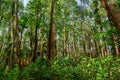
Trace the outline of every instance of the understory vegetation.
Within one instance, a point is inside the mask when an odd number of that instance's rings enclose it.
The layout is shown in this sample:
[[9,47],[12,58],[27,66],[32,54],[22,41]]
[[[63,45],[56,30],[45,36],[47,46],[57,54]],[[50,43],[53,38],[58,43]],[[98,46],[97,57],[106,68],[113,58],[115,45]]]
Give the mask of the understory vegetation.
[[51,62],[48,61],[43,58],[39,58],[34,62],[32,62],[22,70],[23,71],[19,73],[17,65],[16,66],[14,69],[10,70],[5,67],[1,67],[0,70],[0,80],[17,80],[19,75],[20,74],[23,79],[24,77],[24,80],[33,80],[31,79],[38,80],[119,80],[120,78],[120,57],[114,57],[110,55],[103,58],[94,58],[84,57],[80,57],[76,59],[67,57],[62,57],[58,59],[56,58]]

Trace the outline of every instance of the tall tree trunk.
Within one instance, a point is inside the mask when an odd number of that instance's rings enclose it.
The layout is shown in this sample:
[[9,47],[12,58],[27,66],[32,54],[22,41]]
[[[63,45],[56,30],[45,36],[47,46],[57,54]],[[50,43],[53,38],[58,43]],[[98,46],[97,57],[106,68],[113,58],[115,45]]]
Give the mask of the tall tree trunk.
[[45,20],[45,16],[46,4],[46,0],[45,1],[45,10],[43,12],[43,17],[42,26],[42,30],[41,35],[42,33],[41,37],[40,46],[40,56],[42,59],[43,55],[43,44],[44,34],[44,30]]
[[[1,22],[3,18],[2,11],[0,14],[0,24],[1,26]],[[0,11],[2,8],[1,9],[2,1],[3,0],[0,0]]]
[[43,55],[43,44],[44,32],[44,17],[43,17],[42,30],[41,35],[42,33],[41,37],[40,46],[40,56],[42,59]]
[[[101,49],[101,56],[104,57],[104,46],[100,45]],[[101,39],[100,38],[100,43],[103,44],[103,35]],[[100,26],[100,32],[103,32],[103,29],[101,25]],[[100,19],[99,24],[101,24],[101,20]]]
[[53,49],[52,53],[53,51],[53,57],[52,55],[53,59],[57,54],[57,50],[56,41],[56,23],[54,23],[52,31],[52,36],[53,34],[52,39],[52,51]]
[[32,33],[33,35],[33,30],[31,29],[33,29],[31,25],[30,30],[30,49],[31,47],[29,58],[30,58],[29,62],[30,62],[34,54],[33,51],[33,37]]
[[120,18],[119,20],[120,15],[120,11],[118,10],[117,9],[116,5],[114,4],[108,4],[108,0],[101,0],[102,6],[106,9],[109,20],[113,22],[113,24],[118,30],[120,33]]
[[34,42],[35,40],[34,45],[34,52],[32,61],[34,62],[37,56],[37,50],[38,38],[38,25],[39,27],[38,20],[38,8],[36,11],[36,23],[35,34],[35,38]]
[[1,10],[2,1],[3,0],[0,0],[0,8]]
[[85,37],[87,35],[84,35],[83,40],[82,38],[83,44],[84,55],[88,54],[87,53],[86,49],[87,51],[87,47]]
[[[18,61],[18,68],[21,73],[22,70],[21,57],[20,52],[20,43],[19,38],[18,25],[18,0],[15,0],[15,5],[16,15],[15,13],[16,17],[16,53]],[[19,74],[19,80],[22,80],[22,78]]]
[[[75,45],[76,41],[76,37],[75,39],[76,35],[75,36],[76,32],[75,34],[76,28],[74,28],[73,29],[73,42],[72,40],[73,44],[73,53],[75,58],[76,54],[76,43]],[[74,27],[76,26],[76,22],[74,25]]]
[[43,10],[43,17],[42,26],[42,30],[41,35],[42,33],[41,37],[40,46],[40,56],[42,59],[43,55],[43,44],[44,34],[45,36],[44,32],[45,20],[45,14],[46,10],[45,12],[46,8],[46,0],[45,1],[44,6],[45,10]]
[[11,32],[10,33],[12,46],[11,44],[11,68],[13,68],[14,64],[14,45],[13,47],[14,43],[14,31],[13,33],[14,29],[14,13],[15,5],[14,0],[13,0],[12,9],[11,22]]
[[[119,32],[120,32],[120,19],[119,18],[120,17],[120,11],[119,10],[117,10],[117,8],[115,4],[108,4],[108,0],[101,0],[102,6],[106,9],[107,12],[108,18],[111,21],[113,22],[111,24],[114,25]],[[116,50],[117,48],[114,47],[115,50],[114,51],[115,51],[115,54],[114,55],[118,54],[118,52],[116,53]],[[113,39],[114,39],[114,36],[113,36]],[[115,41],[114,42],[115,42]],[[118,50],[117,51],[118,51]]]
[[95,50],[95,56],[98,57],[99,55],[100,50],[99,49],[99,45],[98,47],[97,42],[94,38],[94,42]]
[[48,45],[48,50],[47,59],[50,60],[52,59],[52,55],[56,53],[52,52],[53,50],[53,46],[52,48],[53,45],[52,41],[53,39],[52,38],[53,34],[52,36],[53,23],[53,19],[54,7],[54,2],[56,1],[52,0],[51,4],[51,8],[50,19],[50,27],[49,32]]
[[114,51],[113,53],[115,53],[112,55],[118,55],[119,53],[119,48],[118,43],[118,39],[117,35],[113,34],[113,36],[114,48],[113,47]]
[[90,32],[88,35],[88,46],[89,56],[92,57],[93,51],[92,53],[91,47],[91,43]]
[[63,51],[63,55],[64,57],[67,53],[66,44],[66,25],[64,25],[64,39],[63,46],[64,44]]
[[21,60],[20,55],[20,43],[19,38],[18,25],[18,0],[16,0],[15,2],[16,8],[15,6],[16,10],[16,50],[18,62],[18,66],[20,71],[22,70]]

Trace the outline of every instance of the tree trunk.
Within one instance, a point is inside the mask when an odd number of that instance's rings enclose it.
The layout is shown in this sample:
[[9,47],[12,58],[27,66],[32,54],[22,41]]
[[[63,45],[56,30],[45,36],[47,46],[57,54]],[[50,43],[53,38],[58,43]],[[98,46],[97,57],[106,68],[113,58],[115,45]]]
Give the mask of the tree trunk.
[[93,53],[93,51],[92,53],[91,47],[91,43],[90,39],[91,41],[90,34],[89,32],[88,37],[88,52],[89,50],[88,54],[91,58]]
[[18,62],[18,66],[20,71],[22,70],[21,62],[20,53],[20,45],[19,41],[20,43],[19,38],[18,25],[18,0],[16,0],[15,2],[16,8],[15,6],[16,10],[16,50]]
[[99,57],[99,51],[100,53],[99,46],[98,47],[97,42],[94,38],[94,42],[95,50],[95,56],[98,57]]
[[[104,46],[102,45],[100,45],[101,49],[101,56],[104,57]],[[101,39],[100,38],[100,43],[103,44],[103,35]],[[100,32],[103,32],[103,29],[101,25],[100,26]],[[99,24],[101,24],[101,20],[100,19]]]
[[114,51],[114,54],[112,55],[118,55],[119,53],[119,49],[118,42],[118,38],[114,33],[113,36],[114,48],[113,47]]
[[[0,13],[0,25],[3,17],[2,14],[3,13]],[[0,0],[0,9],[1,11],[2,0]]]
[[[22,69],[21,59],[20,50],[20,43],[19,38],[18,25],[18,0],[15,1],[15,5],[16,15],[15,13],[16,17],[16,53],[18,61],[18,68],[21,73]],[[19,74],[19,80],[22,80],[21,76]]]
[[50,60],[52,59],[52,55],[55,54],[53,48],[53,42],[52,44],[53,38],[52,39],[53,33],[52,35],[53,31],[52,33],[53,29],[53,19],[54,7],[54,0],[52,0],[51,4],[51,8],[50,19],[50,25],[49,32],[48,45],[48,53],[46,57],[49,61]]
[[[44,35],[44,31],[45,19],[45,11],[43,11],[43,17],[42,26],[42,30],[41,35],[42,33],[41,37],[40,46],[40,56],[42,59],[43,55],[43,43]],[[45,7],[46,9],[46,5],[45,3]]]
[[31,61],[34,54],[33,51],[33,34],[32,36],[33,32],[32,29],[33,29],[31,25],[30,30],[30,45],[29,45],[31,49],[30,51],[29,58],[30,59],[29,62]]
[[44,31],[44,16],[43,18],[43,23],[42,27],[42,31],[41,35],[42,33],[41,37],[40,48],[40,56],[42,59],[43,55],[43,43]]
[[117,9],[116,5],[114,4],[108,4],[108,0],[101,0],[102,5],[106,10],[107,11],[107,15],[110,21],[112,21],[114,26],[116,27],[119,32],[120,32],[120,18],[119,20],[120,15],[120,11],[118,10]]
[[53,54],[53,58],[57,55],[57,51],[56,40],[56,24],[54,23],[52,31],[52,36],[53,34],[52,39],[52,49],[53,51],[52,50]]
[[11,20],[11,30],[10,34],[11,38],[11,45],[12,43],[11,48],[11,68],[13,68],[14,64],[14,45],[13,47],[14,43],[14,31],[13,33],[14,29],[14,13],[15,5],[14,0],[13,0],[12,9],[12,13],[11,17],[12,15]]
[[64,44],[63,51],[63,55],[64,57],[67,53],[66,48],[66,25],[64,25],[64,39],[63,46]]
[[0,0],[0,8],[1,10],[2,1],[3,0]]
[[[83,37],[82,42],[83,40],[83,45],[84,55],[88,54],[87,53],[87,52],[86,49],[87,51],[86,47],[87,49],[85,37]],[[85,34],[85,36],[86,36],[86,35]]]
[[[120,15],[120,11],[118,10],[116,9],[118,9],[115,4],[111,4],[109,3],[108,5],[108,0],[101,0],[102,6],[106,9],[108,17],[109,20],[113,22],[111,24],[115,26],[118,31],[120,32],[120,18],[119,20]],[[114,48],[115,54],[114,55],[118,54],[119,53],[118,50],[117,46],[115,47]],[[113,40],[115,38],[113,35]],[[115,44],[115,39],[114,42]]]
[[33,57],[32,61],[34,62],[37,56],[37,50],[38,38],[38,25],[39,27],[38,20],[38,10],[36,10],[36,21],[35,34],[35,38],[34,42],[35,40],[34,44],[34,48]]

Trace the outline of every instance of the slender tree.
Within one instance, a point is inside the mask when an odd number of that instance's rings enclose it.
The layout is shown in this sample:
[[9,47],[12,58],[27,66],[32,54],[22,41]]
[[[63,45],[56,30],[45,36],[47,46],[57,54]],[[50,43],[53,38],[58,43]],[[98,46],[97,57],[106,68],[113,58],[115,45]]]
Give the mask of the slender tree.
[[[39,15],[38,10],[37,8],[35,13],[36,13],[35,17],[36,15],[36,23],[35,32],[35,36],[34,40],[35,38],[34,42],[35,40],[34,45],[34,50],[33,61],[35,61],[36,57],[37,50],[38,38],[38,25],[39,27],[38,20],[38,13]],[[37,1],[38,3],[38,0]]]
[[57,51],[53,49],[55,48],[53,45],[53,40],[54,42],[53,37],[53,23],[54,19],[53,21],[54,8],[55,1],[53,0],[51,2],[51,6],[50,19],[50,25],[49,32],[48,45],[48,50],[47,59],[50,60],[54,57],[51,57],[55,54],[57,53],[54,51]]
[[16,13],[15,11],[16,23],[16,52],[18,64],[18,67],[19,71],[22,71],[21,56],[20,53],[20,43],[19,38],[19,34],[18,30],[19,32],[18,27],[18,0],[15,0],[15,9]]
[[14,11],[15,7],[15,3],[14,0],[12,2],[12,6],[11,19],[11,23],[10,30],[11,42],[12,46],[11,44],[11,68],[13,68],[14,64],[14,44],[13,46],[14,40],[14,17],[15,9]]

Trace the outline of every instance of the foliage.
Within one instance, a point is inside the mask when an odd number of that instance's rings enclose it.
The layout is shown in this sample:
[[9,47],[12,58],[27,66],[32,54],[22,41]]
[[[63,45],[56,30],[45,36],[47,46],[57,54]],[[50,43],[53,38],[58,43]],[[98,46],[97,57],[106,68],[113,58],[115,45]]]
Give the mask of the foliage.
[[[120,53],[119,49],[120,47],[120,36],[116,28],[112,25],[110,25],[114,23],[109,19],[107,17],[107,12],[102,6],[100,0],[78,0],[81,2],[79,3],[75,0],[55,0],[54,6],[53,21],[53,25],[56,29],[52,31],[57,35],[53,36],[51,31],[51,34],[55,40],[51,42],[57,42],[53,48],[57,48],[56,52],[57,54],[55,59],[54,57],[51,61],[45,60],[45,56],[47,56],[47,51],[49,39],[48,40],[50,23],[51,5],[52,0],[28,0],[28,3],[25,7],[22,1],[27,1],[27,0],[18,0],[18,16],[14,14],[16,14],[16,0],[0,0],[0,57],[0,80],[18,80],[19,76],[25,80],[33,80],[31,79],[38,80],[118,80],[120,77],[120,61],[119,56],[113,56],[110,54],[119,55]],[[17,35],[19,39],[20,55],[18,55],[17,50]],[[118,8],[120,8],[120,0],[108,0],[116,3]],[[23,69],[19,70],[20,66],[21,65],[17,62],[21,59],[22,68]],[[16,34],[17,31],[16,26],[18,24],[18,30],[19,35]],[[39,56],[44,58],[38,58]],[[17,16],[18,18],[18,23],[17,22]],[[35,58],[35,61],[32,59]]]
[[[39,57],[35,62],[30,64],[29,66],[24,69],[23,70],[22,74],[26,80],[27,79],[34,78],[35,80],[39,80],[48,79],[51,77],[50,72],[51,68],[50,70],[50,63],[46,60],[42,58],[43,59],[39,59]],[[37,74],[37,75],[36,76],[36,74]]]
[[[25,80],[35,79],[36,80],[43,80],[47,79],[52,80],[86,80],[90,79],[95,80],[112,80],[119,79],[120,77],[120,58],[118,57],[116,57],[116,58],[110,55],[103,58],[95,58],[83,57],[80,61],[76,61],[71,58],[67,57],[62,57],[58,59],[55,59],[51,62],[48,61],[42,58],[41,59],[39,58],[34,62],[32,62],[29,66],[25,67],[21,73],[21,77],[22,75]],[[0,71],[1,79],[6,80],[4,79],[11,80],[17,80],[18,78],[19,73],[17,67],[12,70],[8,71],[7,75],[6,73],[6,78],[4,77],[5,75],[4,71]]]

